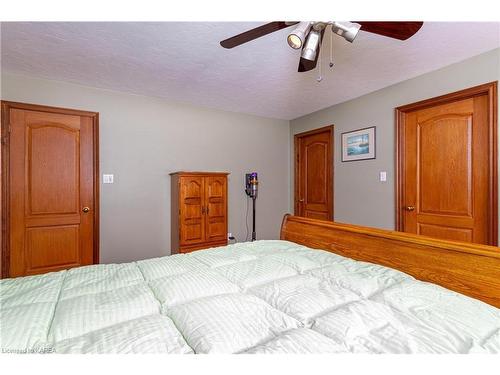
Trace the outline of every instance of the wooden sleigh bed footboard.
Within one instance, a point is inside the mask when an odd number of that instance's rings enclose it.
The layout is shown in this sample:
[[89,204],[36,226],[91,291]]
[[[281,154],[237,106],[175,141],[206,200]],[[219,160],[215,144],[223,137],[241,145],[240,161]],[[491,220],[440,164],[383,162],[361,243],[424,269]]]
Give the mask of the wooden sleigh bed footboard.
[[423,236],[359,226],[299,217],[287,214],[283,219],[280,238],[313,248],[326,250],[354,259],[379,264],[402,271],[420,280],[434,283],[500,308],[500,248],[496,247],[436,239]]

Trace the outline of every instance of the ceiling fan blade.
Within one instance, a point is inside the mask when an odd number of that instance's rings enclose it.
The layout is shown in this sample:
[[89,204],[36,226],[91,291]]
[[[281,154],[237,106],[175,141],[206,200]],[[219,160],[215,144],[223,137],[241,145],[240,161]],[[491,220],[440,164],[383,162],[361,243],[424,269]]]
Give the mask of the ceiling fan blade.
[[312,70],[316,67],[318,58],[318,55],[314,61],[313,61],[305,59],[301,57],[300,58],[298,69],[298,72],[304,72]]
[[299,23],[295,21],[291,22],[278,21],[274,21],[255,28],[221,41],[220,45],[225,48],[230,49],[250,41],[274,32],[288,27]]
[[423,24],[423,22],[401,22],[397,21],[393,22],[386,22],[364,21],[353,21],[361,25],[361,30],[372,33],[382,35],[384,36],[401,40],[406,40],[412,36],[419,31]]
[[321,32],[321,38],[318,47],[315,60],[313,61],[305,59],[301,57],[300,58],[298,69],[298,72],[304,72],[312,70],[316,67],[317,63],[320,53],[321,48],[321,44],[323,40],[323,37],[325,30],[324,28]]

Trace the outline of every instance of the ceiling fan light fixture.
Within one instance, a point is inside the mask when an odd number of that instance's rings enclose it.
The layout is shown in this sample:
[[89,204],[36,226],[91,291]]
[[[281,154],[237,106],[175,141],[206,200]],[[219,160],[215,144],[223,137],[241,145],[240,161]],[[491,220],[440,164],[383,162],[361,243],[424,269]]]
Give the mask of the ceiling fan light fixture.
[[321,32],[319,32],[315,30],[311,30],[308,35],[303,49],[301,55],[301,57],[307,60],[314,61],[315,61],[317,52],[321,37]]
[[311,26],[311,22],[300,22],[296,28],[287,36],[287,41],[290,47],[294,49],[300,49],[303,45]]
[[361,25],[355,23],[349,22],[341,22],[336,21],[332,22],[332,32],[342,37],[347,41],[352,43],[356,37],[361,27]]

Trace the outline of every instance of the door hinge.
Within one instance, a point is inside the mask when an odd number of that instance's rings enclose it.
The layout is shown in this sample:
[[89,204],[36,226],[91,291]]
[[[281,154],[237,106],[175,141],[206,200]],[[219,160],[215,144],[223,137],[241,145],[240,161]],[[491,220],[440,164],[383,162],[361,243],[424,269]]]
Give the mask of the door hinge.
[[1,144],[3,145],[7,144],[9,135],[10,135],[11,131],[11,125],[9,125],[11,124],[7,125],[7,129],[6,134],[5,136],[1,137]]
[[11,132],[11,125],[9,124],[7,128],[7,134],[3,137],[1,139],[1,143],[2,145],[6,145],[8,143],[8,139]]

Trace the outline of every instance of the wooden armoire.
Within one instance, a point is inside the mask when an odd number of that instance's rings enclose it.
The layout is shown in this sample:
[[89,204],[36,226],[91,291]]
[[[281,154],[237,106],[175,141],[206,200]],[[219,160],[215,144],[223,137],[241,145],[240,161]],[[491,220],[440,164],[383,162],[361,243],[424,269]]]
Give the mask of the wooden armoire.
[[201,249],[227,245],[227,229],[228,225],[227,202],[227,177],[229,173],[221,172],[176,172],[171,174],[171,254],[185,253]]

